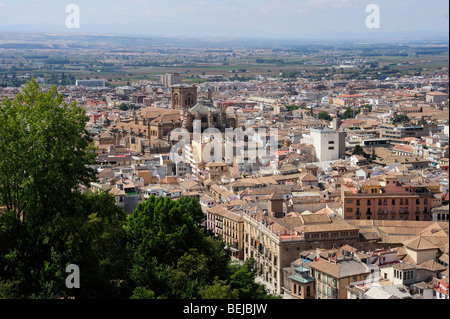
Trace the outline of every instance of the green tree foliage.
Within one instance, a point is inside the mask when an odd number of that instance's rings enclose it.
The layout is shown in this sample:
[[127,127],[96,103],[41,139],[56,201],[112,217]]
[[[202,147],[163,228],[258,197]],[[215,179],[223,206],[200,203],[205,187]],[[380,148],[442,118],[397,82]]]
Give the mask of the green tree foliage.
[[155,299],[155,293],[152,291],[148,289],[140,287],[137,287],[133,292],[133,294],[130,299]]
[[20,293],[17,287],[17,283],[9,282],[11,281],[3,282],[5,281],[0,281],[0,299],[16,299],[20,298]]
[[391,124],[403,124],[408,123],[410,122],[410,118],[405,114],[400,114],[402,115],[395,114],[391,119]]
[[[341,116],[342,119],[347,119],[354,118],[353,113],[353,108],[349,107],[347,107],[343,114]],[[358,108],[359,109],[355,109],[355,116],[360,113],[360,109]]]
[[171,289],[171,295],[177,298],[188,299],[197,298],[199,288],[205,285],[208,280],[210,273],[208,266],[210,262],[210,258],[209,258],[203,254],[199,254],[196,249],[191,249],[189,253],[185,253],[178,261],[176,266],[169,269],[169,278]]
[[[85,125],[88,119],[83,109],[73,104],[67,105],[54,87],[45,94],[33,79],[13,101],[6,99],[0,107],[0,206],[5,206],[7,211],[0,216],[0,298],[46,298],[74,296],[78,298],[122,298],[145,299],[170,298],[271,298],[262,285],[255,282],[256,272],[254,262],[248,261],[241,265],[231,264],[230,254],[221,237],[216,237],[203,226],[205,216],[197,199],[184,197],[175,201],[169,198],[153,197],[138,205],[134,212],[129,216],[115,204],[114,196],[106,193],[80,192],[79,185],[88,185],[95,176],[95,152]],[[76,264],[80,270],[80,289],[70,289],[65,286],[66,268],[70,264]]]
[[376,150],[372,149],[372,153],[371,154],[368,158],[368,162],[371,163],[377,159],[375,152],[375,151]]
[[151,256],[157,256],[160,263],[166,265],[171,265],[175,262],[187,251],[191,248],[195,248],[201,245],[204,239],[200,230],[204,215],[199,205],[198,201],[191,200],[188,198],[182,198],[178,201],[174,201],[169,198],[158,198],[152,197],[145,202],[139,205],[131,215],[125,228],[128,236],[128,246],[130,251],[140,253],[145,251],[146,255]]
[[127,111],[129,108],[127,104],[123,103],[122,102],[119,106],[119,110],[123,111]]
[[[174,298],[185,297],[187,293],[192,297],[197,294],[198,286],[204,282],[195,283],[197,279],[207,281],[209,277],[220,276],[224,274],[229,260],[229,253],[220,239],[210,237],[202,225],[204,214],[197,200],[190,198],[182,198],[176,201],[161,197],[150,197],[146,202],[139,204],[128,220],[125,229],[127,236],[127,252],[131,261],[129,273],[129,277],[133,290],[137,287],[143,287],[153,290],[157,296],[162,296]],[[195,273],[191,268],[195,266]]]
[[123,253],[126,248],[126,234],[124,228],[127,216],[125,212],[115,204],[115,198],[107,193],[89,193],[78,195],[78,202],[75,208],[76,216],[65,216],[56,224],[65,226],[65,231],[62,235],[66,249],[67,261],[79,266],[82,273],[80,277],[80,289],[63,291],[67,294],[82,298],[90,298],[121,297],[122,290],[118,284],[123,279],[128,267],[128,262]]
[[238,291],[238,299],[273,299],[278,298],[269,294],[264,286],[260,284],[255,281],[257,274],[256,261],[251,258],[245,261],[243,265],[232,265],[229,270],[230,274],[229,281],[231,289]]
[[204,219],[204,214],[197,200],[190,198],[182,198],[176,201],[161,197],[156,198],[152,196],[145,202],[139,205],[128,219],[125,229],[127,234],[127,255],[130,261],[128,276],[129,290],[133,292],[132,297],[136,299],[140,291],[152,291],[155,298],[167,298],[171,299],[190,298],[264,298],[269,296],[263,286],[255,282],[256,270],[254,263],[246,262],[243,266],[237,265],[231,265],[230,255],[221,238],[213,236],[201,225]]
[[318,115],[318,118],[321,119],[329,121],[333,120],[332,119],[332,118],[329,113],[325,111],[321,111]]
[[200,290],[199,293],[202,299],[238,299],[239,293],[237,289],[232,289],[231,284],[227,284],[226,281],[218,279],[218,277],[216,277],[213,283],[210,285],[203,286]]
[[366,158],[366,154],[361,146],[359,144],[357,145],[356,145],[352,153],[352,155],[356,155],[365,156]]
[[[113,289],[111,280],[119,276],[124,245],[120,248],[120,241],[125,239],[122,226],[125,220],[124,212],[117,208],[113,198],[106,194],[81,194],[77,189],[80,184],[87,185],[96,174],[91,165],[95,163],[95,155],[91,140],[85,126],[88,119],[83,109],[73,104],[67,105],[54,87],[46,93],[41,92],[33,79],[13,101],[6,99],[0,107],[0,206],[6,206],[7,212],[0,217],[0,237],[5,239],[0,252],[0,279],[14,282],[19,294],[29,298],[50,298],[55,295],[75,295],[82,297],[106,296],[110,293],[116,293],[118,289]],[[65,286],[65,266],[76,263],[84,274],[81,278],[82,289],[68,292]]]
[[[22,93],[17,94],[13,103],[8,99],[4,100],[0,109],[0,202],[19,216],[25,221],[32,223],[36,221],[40,222],[55,211],[66,206],[73,200],[73,189],[79,184],[87,185],[96,172],[88,166],[94,164],[96,155],[89,135],[85,127],[88,118],[83,109],[74,104],[68,105],[63,100],[63,96],[58,94],[55,86],[46,93],[40,92],[38,84],[33,80],[27,84]],[[28,215],[27,207],[35,213]]]
[[291,112],[300,108],[299,106],[295,105],[290,105],[286,106],[287,111],[290,112]]

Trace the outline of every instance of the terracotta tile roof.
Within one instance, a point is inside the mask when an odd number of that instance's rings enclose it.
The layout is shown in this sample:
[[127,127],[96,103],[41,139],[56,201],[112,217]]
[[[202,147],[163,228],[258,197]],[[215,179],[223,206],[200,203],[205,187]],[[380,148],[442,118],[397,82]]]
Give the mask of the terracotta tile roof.
[[164,114],[175,114],[180,115],[180,112],[176,110],[169,109],[165,109],[154,107],[149,107],[145,108],[140,111],[140,115],[144,118],[149,119],[154,119],[159,117]]
[[411,153],[413,152],[413,147],[411,145],[407,145],[397,144],[393,147],[393,150],[406,152]]
[[303,173],[299,176],[299,180],[303,182],[317,182],[318,180],[318,178],[310,173]]
[[[402,263],[405,263],[411,265],[416,263],[416,262],[410,255],[406,255],[402,258],[401,259]],[[407,268],[405,269],[409,269],[411,268]]]
[[275,192],[273,193],[268,196],[268,200],[283,200],[283,197],[278,193]]
[[[426,237],[431,236],[435,237],[440,236],[448,237],[448,233],[449,229],[448,227],[448,223],[441,223],[435,222],[427,227],[421,231],[417,233],[417,235],[428,236]],[[447,226],[445,229],[445,225]]]
[[448,264],[449,264],[449,255],[446,253],[442,254],[439,258],[439,260]]
[[432,259],[429,260],[424,262],[419,265],[422,266],[422,267],[432,271],[436,271],[438,272],[443,271],[447,269],[447,267],[445,267],[434,260]]
[[366,266],[362,263],[355,260],[348,260],[337,262],[332,262],[322,259],[314,261],[309,264],[309,268],[317,270],[327,274],[335,278],[343,278],[351,276],[354,276],[362,274],[366,274],[370,272]]
[[314,213],[316,214],[305,215],[301,215],[302,220],[304,225],[321,224],[331,223],[332,222],[330,216],[329,218],[328,214],[322,213]]
[[417,236],[413,238],[404,242],[405,247],[409,248],[413,250],[422,250],[437,249],[438,247],[422,236]]
[[[334,231],[347,231],[358,230],[358,228],[348,223],[344,220],[340,218],[330,218],[332,222],[313,224],[306,224],[308,225],[303,224],[302,226],[296,228],[296,230],[305,233],[327,232]],[[313,215],[309,215],[309,216],[313,216],[314,214]],[[325,217],[329,218],[328,216]],[[304,217],[306,216],[301,216]]]
[[163,114],[150,122],[152,123],[159,124],[176,123],[180,121],[180,114]]

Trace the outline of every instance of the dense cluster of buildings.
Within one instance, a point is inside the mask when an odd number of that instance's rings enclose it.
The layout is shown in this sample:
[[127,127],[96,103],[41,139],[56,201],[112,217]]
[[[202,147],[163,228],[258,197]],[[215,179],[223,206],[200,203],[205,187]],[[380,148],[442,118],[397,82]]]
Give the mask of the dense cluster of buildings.
[[[115,196],[117,204],[129,213],[150,196],[165,196],[175,200],[183,196],[198,198],[205,215],[205,226],[223,239],[235,260],[255,259],[259,278],[271,292],[293,299],[448,299],[449,163],[448,74],[437,72],[433,76],[382,80],[312,83],[300,78],[289,82],[264,77],[259,80],[244,82],[206,82],[197,86],[182,84],[178,74],[163,74],[159,83],[145,81],[133,83],[130,88],[90,88],[86,85],[58,88],[68,102],[75,100],[85,108],[90,118],[87,128],[97,148],[97,180],[90,185],[92,189],[108,192]],[[228,141],[224,138],[226,130],[240,128],[266,132]],[[206,161],[213,141],[223,150],[232,146],[232,156]],[[255,146],[267,146],[275,129],[277,147],[260,157],[251,152]],[[173,139],[172,132],[181,129],[187,131],[187,139],[173,156],[173,149],[179,139]],[[127,112],[117,108],[122,103],[133,106]],[[214,137],[208,131],[213,127],[222,135]],[[200,138],[195,138],[195,123],[199,123]],[[406,115],[407,120],[397,123],[392,119]],[[15,92],[4,89],[1,94],[10,96]],[[350,108],[351,117],[341,116]],[[320,117],[325,111],[330,118]]]

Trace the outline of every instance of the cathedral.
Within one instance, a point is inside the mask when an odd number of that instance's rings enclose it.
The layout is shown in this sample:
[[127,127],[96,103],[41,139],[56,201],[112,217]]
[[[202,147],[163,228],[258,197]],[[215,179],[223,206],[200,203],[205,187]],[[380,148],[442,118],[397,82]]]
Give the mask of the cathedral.
[[215,107],[212,101],[212,94],[210,91],[206,92],[206,96],[202,96],[198,100],[197,86],[192,86],[179,84],[171,87],[171,108],[167,109],[153,107],[149,107],[141,109],[138,114],[133,110],[131,117],[127,119],[123,119],[118,122],[111,131],[115,134],[118,145],[120,140],[126,140],[124,146],[142,151],[144,144],[154,145],[156,143],[168,143],[172,130],[182,127],[192,134],[195,119],[201,121],[201,133],[207,128],[216,128],[223,132],[228,128],[235,128],[237,123],[237,118],[232,115],[227,115],[224,109],[220,109]]
[[197,87],[187,85],[179,84],[171,87],[172,93],[172,110],[180,110],[180,116],[181,126],[191,132],[193,132],[194,121],[197,120],[201,122],[201,132],[208,128],[215,128],[224,133],[226,128],[235,128],[237,124],[237,120],[236,117],[228,116],[227,115],[224,109],[220,109],[215,107],[212,100],[212,92],[208,90],[205,97],[201,97],[198,99]]

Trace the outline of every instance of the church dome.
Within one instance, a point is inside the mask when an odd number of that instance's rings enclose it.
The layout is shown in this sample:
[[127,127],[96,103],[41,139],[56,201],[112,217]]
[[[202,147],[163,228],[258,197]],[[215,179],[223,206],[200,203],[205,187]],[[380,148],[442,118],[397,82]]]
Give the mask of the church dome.
[[197,104],[188,111],[192,114],[205,114],[205,115],[210,113],[219,113],[221,109],[216,108],[211,100],[208,100],[204,98],[200,98]]

